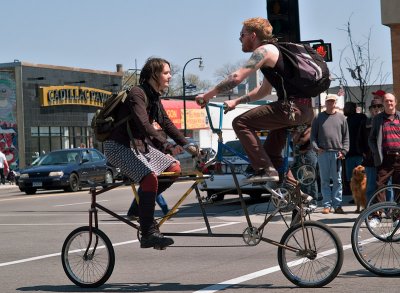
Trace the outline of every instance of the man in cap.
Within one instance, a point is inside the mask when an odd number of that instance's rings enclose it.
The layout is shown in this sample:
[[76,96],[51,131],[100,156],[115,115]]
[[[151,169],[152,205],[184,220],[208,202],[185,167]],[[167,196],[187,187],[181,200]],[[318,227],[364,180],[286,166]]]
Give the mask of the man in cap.
[[[322,202],[323,206],[322,214],[329,214],[332,207],[335,213],[343,214],[342,203],[342,194],[343,190],[341,177],[342,167],[341,161],[345,156],[349,149],[349,133],[346,118],[343,114],[337,111],[336,107],[337,95],[330,94],[326,97],[325,102],[326,110],[318,114],[316,118],[313,120],[311,132],[311,142],[314,149],[318,155],[318,160],[321,185],[321,191],[323,198]],[[332,179],[333,185],[330,184]]]
[[383,98],[386,93],[385,91],[381,90],[377,90],[376,92],[372,92],[373,98],[374,99],[383,99]]

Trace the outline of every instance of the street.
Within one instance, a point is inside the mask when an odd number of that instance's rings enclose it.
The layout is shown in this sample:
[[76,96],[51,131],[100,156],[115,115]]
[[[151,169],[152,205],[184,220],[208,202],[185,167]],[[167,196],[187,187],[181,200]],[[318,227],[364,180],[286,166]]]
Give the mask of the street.
[[[339,234],[344,248],[344,262],[339,276],[324,288],[308,289],[298,288],[286,279],[279,269],[277,258],[277,247],[264,243],[252,247],[245,245],[242,238],[174,237],[175,244],[163,251],[151,249],[140,249],[136,234],[136,230],[104,213],[99,211],[99,227],[112,241],[116,256],[115,268],[109,280],[101,287],[94,289],[82,289],[73,284],[67,277],[63,270],[60,258],[61,248],[65,239],[70,232],[78,227],[88,225],[88,210],[90,206],[90,197],[87,189],[74,193],[67,193],[60,191],[40,191],[35,195],[29,196],[15,188],[0,189],[0,274],[1,292],[181,292],[262,292],[266,289],[273,292],[298,292],[308,290],[315,292],[375,292],[379,291],[397,292],[400,284],[400,278],[383,278],[370,273],[359,264],[352,251],[350,241],[351,230],[354,219],[357,215],[353,213],[355,206],[344,206],[345,215],[322,215],[319,208],[311,218],[329,224]],[[239,204],[234,202],[222,205],[213,205],[208,207],[210,225],[219,233],[242,233],[246,226]],[[177,216],[164,224],[161,228],[161,232],[173,232],[204,231],[205,226],[193,192],[182,205]],[[99,196],[98,202],[120,215],[124,215],[130,203],[132,196],[130,187],[123,186]],[[264,236],[279,241],[286,228],[281,220],[270,222],[264,231]],[[178,182],[163,194],[171,206],[188,187],[188,183]],[[255,226],[268,205],[264,200],[258,202],[247,199]],[[157,205],[156,216],[161,216],[161,211]],[[349,196],[343,201],[348,202]]]

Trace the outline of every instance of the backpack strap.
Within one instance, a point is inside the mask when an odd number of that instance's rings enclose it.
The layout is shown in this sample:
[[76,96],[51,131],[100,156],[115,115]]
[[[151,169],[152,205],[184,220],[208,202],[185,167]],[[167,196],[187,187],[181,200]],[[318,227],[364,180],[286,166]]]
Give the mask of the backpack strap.
[[[137,114],[136,113],[132,113],[117,123],[120,125],[125,122],[126,122],[127,131],[130,139],[137,155],[139,155],[139,152],[136,146],[133,136],[132,131],[129,124],[129,120],[136,116],[137,118]],[[144,98],[146,106],[147,109],[148,103],[148,98],[144,88],[140,85],[137,86],[142,90],[144,94]],[[145,136],[149,138],[146,131],[144,129],[144,132]],[[147,145],[147,143],[145,143],[145,147],[146,151],[148,150]],[[130,87],[129,91],[131,89]]]

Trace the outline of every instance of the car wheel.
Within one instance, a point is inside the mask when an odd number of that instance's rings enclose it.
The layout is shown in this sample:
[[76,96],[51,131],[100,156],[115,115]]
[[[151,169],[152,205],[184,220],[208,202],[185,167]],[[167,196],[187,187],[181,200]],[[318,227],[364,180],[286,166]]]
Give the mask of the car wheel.
[[114,180],[113,175],[111,171],[106,171],[105,175],[104,176],[104,181],[105,185],[103,186],[104,188],[107,187],[108,184],[110,184],[114,183]]
[[252,199],[257,200],[261,198],[262,194],[261,192],[248,192],[249,195]]
[[69,185],[67,189],[67,191],[71,192],[75,192],[79,190],[80,186],[79,182],[79,178],[78,178],[77,174],[73,173],[69,176]]
[[208,190],[207,193],[207,198],[212,198],[213,201],[218,202],[216,201],[221,201],[223,200],[225,195],[223,194],[217,194],[217,191],[215,190]]
[[25,190],[24,190],[27,195],[32,195],[36,193],[37,189],[35,188],[25,188]]

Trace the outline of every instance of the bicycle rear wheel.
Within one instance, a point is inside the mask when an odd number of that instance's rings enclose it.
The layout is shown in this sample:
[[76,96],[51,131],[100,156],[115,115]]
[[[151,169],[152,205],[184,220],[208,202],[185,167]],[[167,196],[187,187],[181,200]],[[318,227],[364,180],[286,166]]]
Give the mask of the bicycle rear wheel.
[[[361,213],[353,225],[351,236],[351,242],[353,251],[356,257],[362,266],[371,272],[381,276],[400,276],[400,205],[393,202],[385,202],[372,205]],[[374,225],[370,224],[370,219],[380,214],[378,223]]]
[[64,242],[62,249],[61,259],[64,270],[69,279],[78,286],[86,288],[91,287],[98,287],[106,282],[112,274],[115,262],[115,253],[111,242],[107,236],[100,230],[92,227],[92,241],[87,254],[85,256],[85,253],[88,247],[90,234],[89,226],[83,226],[72,231],[68,236]]
[[398,184],[392,184],[382,187],[375,191],[371,198],[368,202],[367,204],[367,208],[375,203],[378,203],[377,198],[380,193],[384,193],[387,200],[390,196],[391,197],[393,198],[386,201],[393,201],[397,203],[400,203],[400,185]]
[[312,288],[317,287],[321,287],[329,283],[338,275],[343,263],[343,248],[339,237],[334,231],[324,224],[314,221],[306,221],[303,226],[298,224],[288,229],[283,235],[280,243],[293,249],[282,247],[278,247],[278,263],[283,273],[289,281],[301,287],[307,287]]
[[296,171],[296,177],[300,184],[307,186],[313,184],[315,181],[317,177],[316,170],[313,165],[307,165],[307,164],[299,167]]

